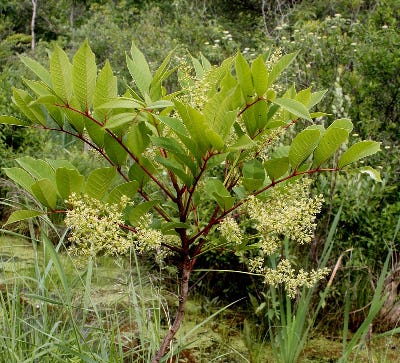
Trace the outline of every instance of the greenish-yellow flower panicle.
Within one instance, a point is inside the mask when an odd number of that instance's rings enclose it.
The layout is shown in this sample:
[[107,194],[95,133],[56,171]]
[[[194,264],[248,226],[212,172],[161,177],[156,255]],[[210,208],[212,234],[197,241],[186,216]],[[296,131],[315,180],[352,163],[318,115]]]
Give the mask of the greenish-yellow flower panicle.
[[327,268],[315,270],[307,271],[307,272],[301,269],[296,273],[291,264],[289,260],[283,258],[279,263],[276,270],[271,268],[264,268],[263,273],[265,277],[265,283],[275,286],[279,284],[283,284],[287,293],[288,293],[289,297],[294,298],[296,293],[297,289],[303,286],[310,288],[329,273],[329,269]]
[[132,235],[123,231],[120,227],[123,223],[121,210],[128,204],[128,197],[122,196],[119,204],[109,204],[90,197],[87,195],[79,195],[72,193],[66,202],[72,207],[66,214],[65,223],[70,230],[69,241],[73,243],[70,249],[73,253],[80,255],[116,255],[125,254],[133,244]]
[[262,237],[261,247],[266,255],[270,255],[278,251],[280,245],[280,241],[282,236],[301,244],[311,242],[316,224],[315,222],[316,216],[321,210],[323,199],[322,195],[312,198],[310,197],[309,190],[311,183],[311,179],[302,179],[300,180],[281,188],[274,188],[269,196],[265,200],[261,200],[255,197],[251,197],[247,204],[247,211],[249,215],[255,222],[255,226]]
[[266,199],[262,200],[254,197],[250,198],[247,204],[247,211],[250,217],[254,222],[260,237],[260,255],[249,260],[249,270],[265,276],[265,282],[274,286],[283,284],[289,296],[293,298],[297,289],[303,286],[310,287],[328,274],[329,269],[312,270],[308,272],[301,269],[296,273],[287,259],[282,259],[275,270],[264,266],[264,257],[276,253],[280,250],[282,238],[286,238],[300,244],[311,243],[316,225],[316,215],[320,212],[323,200],[322,195],[310,197],[311,180],[305,178],[280,188],[274,189]]
[[122,255],[127,253],[131,247],[140,253],[147,251],[160,251],[161,244],[163,240],[162,232],[150,228],[151,220],[151,215],[147,214],[142,217],[138,225],[134,230],[126,231],[120,227],[124,225],[123,220],[122,211],[130,201],[126,196],[122,196],[119,204],[110,204],[102,202],[87,195],[79,196],[73,193],[66,202],[71,206],[65,219],[66,226],[70,228],[69,242],[73,242],[70,251],[78,255]]
[[218,229],[221,234],[227,241],[232,242],[238,244],[242,243],[243,239],[243,237],[239,226],[237,222],[231,217],[227,217],[219,224]]

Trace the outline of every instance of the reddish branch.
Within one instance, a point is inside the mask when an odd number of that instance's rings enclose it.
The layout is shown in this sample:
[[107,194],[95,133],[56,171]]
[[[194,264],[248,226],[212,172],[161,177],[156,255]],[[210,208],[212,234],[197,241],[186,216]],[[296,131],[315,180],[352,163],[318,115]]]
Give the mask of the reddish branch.
[[[105,131],[110,135],[139,166],[164,192],[173,202],[176,202],[176,197],[156,178],[145,166],[141,164],[139,158],[134,154],[129,149],[110,129],[104,128]],[[55,106],[65,108],[77,113],[85,117],[99,126],[104,127],[104,125],[89,114],[89,112],[84,112],[79,110],[72,107],[68,104],[55,104]]]

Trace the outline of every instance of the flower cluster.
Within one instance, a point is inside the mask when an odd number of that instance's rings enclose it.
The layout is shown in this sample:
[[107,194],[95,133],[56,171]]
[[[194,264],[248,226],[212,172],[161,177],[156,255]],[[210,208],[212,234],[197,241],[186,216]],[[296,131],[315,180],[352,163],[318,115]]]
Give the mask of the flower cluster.
[[163,236],[161,232],[156,230],[149,227],[152,221],[150,214],[147,214],[141,218],[139,224],[136,229],[137,230],[136,237],[136,241],[134,242],[135,248],[139,253],[152,250],[157,250],[160,248]]
[[262,262],[259,258],[259,266],[253,266],[253,270],[263,274],[265,279],[265,283],[275,287],[281,284],[285,287],[286,292],[288,293],[289,297],[294,298],[298,288],[305,286],[309,288],[325,277],[329,273],[329,269],[325,268],[316,270],[312,270],[308,272],[301,269],[296,273],[289,260],[285,259],[281,260],[275,269],[265,267],[261,265]]
[[320,212],[323,200],[322,195],[312,198],[309,196],[309,189],[311,184],[311,180],[305,178],[280,188],[275,188],[265,200],[261,200],[254,197],[250,198],[247,204],[247,211],[249,215],[255,222],[255,226],[262,237],[261,246],[264,253],[268,255],[275,253],[278,249],[281,236],[298,242],[301,244],[311,242],[316,225],[315,221],[316,215]]
[[320,212],[323,200],[322,195],[311,198],[310,193],[311,179],[304,178],[280,188],[274,188],[265,200],[261,200],[254,197],[250,198],[246,206],[247,212],[254,222],[254,226],[259,232],[261,253],[248,261],[250,271],[264,275],[265,282],[274,286],[282,283],[290,297],[294,297],[296,290],[302,286],[310,287],[327,274],[329,269],[312,270],[308,273],[301,268],[297,273],[292,267],[289,260],[285,259],[281,260],[276,269],[269,268],[264,266],[264,256],[271,255],[279,251],[281,244],[281,238],[284,237],[302,244],[311,242],[316,225],[315,221],[316,215]]
[[241,231],[238,224],[237,223],[232,217],[227,217],[219,224],[218,229],[221,234],[227,241],[239,244],[242,242],[243,238]]
[[70,230],[69,241],[73,243],[70,249],[74,254],[81,255],[90,255],[94,256],[100,254],[111,255],[125,254],[132,245],[132,236],[124,232],[119,226],[123,223],[121,210],[128,204],[128,197],[122,196],[119,204],[109,204],[100,201],[87,195],[82,196],[72,193],[66,202],[72,207],[67,213],[65,220],[66,225]]

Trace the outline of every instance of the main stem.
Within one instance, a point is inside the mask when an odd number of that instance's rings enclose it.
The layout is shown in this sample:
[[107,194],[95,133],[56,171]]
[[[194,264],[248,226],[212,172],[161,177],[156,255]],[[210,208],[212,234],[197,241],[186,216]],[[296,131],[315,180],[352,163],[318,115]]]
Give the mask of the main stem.
[[185,305],[187,301],[189,289],[189,282],[190,276],[193,266],[193,261],[189,260],[188,256],[185,256],[182,268],[180,286],[179,303],[178,308],[173,324],[164,338],[156,354],[150,363],[159,363],[162,357],[165,355],[166,351],[177,332],[180,327],[184,317]]

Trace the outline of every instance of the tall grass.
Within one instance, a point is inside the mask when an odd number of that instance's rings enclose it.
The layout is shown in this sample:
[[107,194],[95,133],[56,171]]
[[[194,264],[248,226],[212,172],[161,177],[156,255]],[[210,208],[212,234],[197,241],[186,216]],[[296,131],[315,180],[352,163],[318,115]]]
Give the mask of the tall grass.
[[[1,279],[0,308],[0,362],[20,363],[37,362],[72,362],[105,363],[148,362],[159,346],[162,327],[168,324],[168,310],[159,291],[143,273],[136,255],[132,254],[128,269],[124,269],[123,281],[121,281],[119,295],[113,291],[99,291],[92,283],[101,269],[101,262],[90,258],[81,269],[76,266],[76,261],[65,255],[59,253],[64,243],[65,235],[61,236],[57,246],[53,246],[43,228],[38,239],[32,238],[34,259],[29,269],[17,270]],[[111,296],[116,300],[111,302],[106,300]],[[104,302],[101,296],[95,296],[104,293]]]

